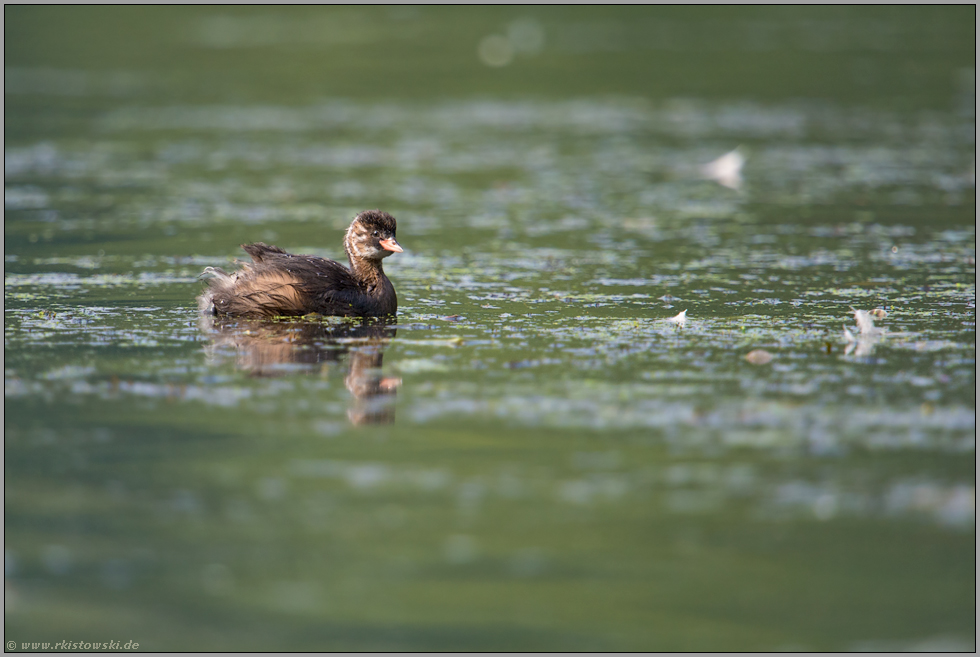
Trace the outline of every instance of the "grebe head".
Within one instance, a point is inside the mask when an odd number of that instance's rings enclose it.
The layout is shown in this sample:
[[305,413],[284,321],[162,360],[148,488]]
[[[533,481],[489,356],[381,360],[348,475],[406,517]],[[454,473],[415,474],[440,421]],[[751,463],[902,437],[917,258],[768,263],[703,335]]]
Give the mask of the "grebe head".
[[348,229],[344,241],[345,249],[352,261],[356,258],[363,260],[379,261],[393,253],[402,253],[403,249],[396,240],[396,219],[389,214],[378,210],[369,210],[357,215]]

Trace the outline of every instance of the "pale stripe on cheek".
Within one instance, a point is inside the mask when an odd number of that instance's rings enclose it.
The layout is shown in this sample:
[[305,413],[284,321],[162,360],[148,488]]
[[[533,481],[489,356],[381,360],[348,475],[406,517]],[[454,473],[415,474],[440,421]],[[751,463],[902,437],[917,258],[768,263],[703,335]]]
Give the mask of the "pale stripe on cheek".
[[361,258],[365,258],[376,250],[373,249],[365,250],[360,246],[366,241],[369,232],[362,227],[355,231],[355,225],[349,226],[345,240],[347,248],[352,255]]

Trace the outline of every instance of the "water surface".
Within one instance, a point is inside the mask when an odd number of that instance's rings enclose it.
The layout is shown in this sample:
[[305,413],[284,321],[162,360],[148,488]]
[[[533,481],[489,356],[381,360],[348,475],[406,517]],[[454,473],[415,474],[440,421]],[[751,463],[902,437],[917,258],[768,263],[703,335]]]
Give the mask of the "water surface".
[[[975,131],[972,12],[962,8],[618,9],[93,9],[14,7],[6,13],[4,311],[6,641],[133,640],[150,650],[974,650],[975,621]],[[384,261],[401,303],[391,325],[318,318],[277,322],[209,322],[196,314],[203,267],[230,265],[242,242],[263,240],[297,252],[340,258],[342,232],[357,211],[378,207],[396,215],[404,252]],[[859,335],[852,309],[887,311],[876,335]],[[745,163],[734,179],[705,166],[726,154]]]

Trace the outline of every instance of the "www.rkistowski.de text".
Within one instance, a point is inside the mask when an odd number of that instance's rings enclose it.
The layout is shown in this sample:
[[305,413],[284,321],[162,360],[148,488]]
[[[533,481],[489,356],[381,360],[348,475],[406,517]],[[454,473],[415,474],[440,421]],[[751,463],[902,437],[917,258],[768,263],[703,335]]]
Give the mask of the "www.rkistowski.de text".
[[137,650],[140,644],[132,640],[124,643],[120,641],[93,642],[89,641],[70,641],[64,640],[56,643],[44,642],[19,642],[8,640],[5,645],[7,651],[13,651],[18,649],[25,650],[127,650]]

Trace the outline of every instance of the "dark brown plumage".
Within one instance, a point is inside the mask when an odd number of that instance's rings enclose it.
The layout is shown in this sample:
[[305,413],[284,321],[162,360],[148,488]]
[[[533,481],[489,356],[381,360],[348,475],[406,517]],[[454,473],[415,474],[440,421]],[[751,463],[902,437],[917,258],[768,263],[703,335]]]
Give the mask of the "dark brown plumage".
[[397,296],[391,283],[385,275],[381,264],[384,257],[403,250],[395,239],[396,221],[390,214],[375,210],[363,212],[356,216],[345,234],[344,245],[350,264],[350,269],[335,261],[311,255],[292,255],[280,248],[259,242],[241,246],[253,259],[231,274],[209,266],[204,273],[212,275],[207,289],[198,299],[201,311],[219,316],[253,317],[300,316],[312,313],[342,316],[393,316],[397,310]]

